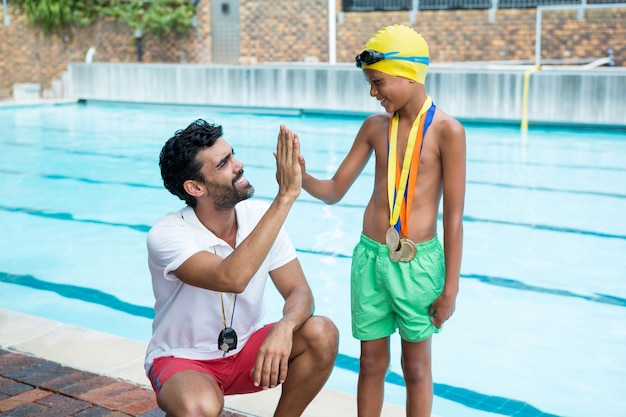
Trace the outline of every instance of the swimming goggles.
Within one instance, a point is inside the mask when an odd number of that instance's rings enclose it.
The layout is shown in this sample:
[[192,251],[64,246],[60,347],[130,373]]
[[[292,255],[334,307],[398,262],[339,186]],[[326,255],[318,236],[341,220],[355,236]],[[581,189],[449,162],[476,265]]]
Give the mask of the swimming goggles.
[[426,65],[429,65],[429,56],[394,56],[400,52],[396,51],[384,53],[372,50],[365,50],[355,57],[356,63],[357,68],[362,68],[363,65],[371,65],[384,59],[388,59],[403,60]]

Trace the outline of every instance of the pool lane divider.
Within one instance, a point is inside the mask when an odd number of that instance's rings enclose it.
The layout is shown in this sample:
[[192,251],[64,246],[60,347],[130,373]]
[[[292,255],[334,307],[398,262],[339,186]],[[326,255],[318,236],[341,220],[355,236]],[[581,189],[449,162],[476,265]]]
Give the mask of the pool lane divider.
[[0,282],[9,284],[13,284],[37,290],[53,292],[65,298],[75,299],[89,303],[101,305],[130,315],[152,319],[156,316],[152,307],[147,307],[126,302],[111,294],[96,289],[68,284],[60,284],[42,280],[30,275],[24,275],[12,274],[0,271]]
[[[94,219],[86,219],[76,218],[70,213],[49,211],[45,210],[22,207],[12,207],[0,205],[0,210],[2,211],[22,213],[34,216],[59,220],[102,225],[106,226],[121,227],[126,227],[137,231],[147,233],[152,226],[144,224],[131,224],[105,221]],[[516,227],[524,227],[538,230],[555,232],[560,233],[567,233],[598,237],[603,238],[626,240],[626,235],[616,234],[587,230],[537,224],[514,222],[505,220],[491,219],[483,219],[471,216],[463,215],[463,222],[474,222],[498,224]],[[273,200],[271,199],[259,198],[265,200]],[[348,255],[342,255],[343,258]],[[438,219],[441,220],[441,215]]]

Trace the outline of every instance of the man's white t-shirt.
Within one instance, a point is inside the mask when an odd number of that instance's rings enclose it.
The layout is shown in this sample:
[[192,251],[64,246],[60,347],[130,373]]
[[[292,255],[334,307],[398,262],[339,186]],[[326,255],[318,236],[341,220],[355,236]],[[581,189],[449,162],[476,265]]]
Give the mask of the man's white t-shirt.
[[[243,292],[237,295],[235,300],[232,293],[222,293],[187,285],[180,280],[172,273],[193,255],[201,251],[208,251],[224,258],[233,253],[233,248],[212,233],[200,222],[192,208],[188,206],[161,218],[149,231],[147,240],[149,263],[155,300],[155,318],[153,322],[153,335],[148,345],[144,367],[148,373],[155,358],[167,356],[204,360],[221,358],[224,354],[217,346],[218,336],[222,329],[222,296],[227,325],[236,331],[238,338],[237,349],[230,351],[227,355],[239,352],[253,333],[262,326],[261,321],[264,313],[263,294],[269,272],[282,266],[296,258],[295,250],[284,229],[281,229],[268,255]],[[238,228],[236,238],[236,247],[251,233],[268,208],[268,203],[254,200],[244,200],[235,207]]]

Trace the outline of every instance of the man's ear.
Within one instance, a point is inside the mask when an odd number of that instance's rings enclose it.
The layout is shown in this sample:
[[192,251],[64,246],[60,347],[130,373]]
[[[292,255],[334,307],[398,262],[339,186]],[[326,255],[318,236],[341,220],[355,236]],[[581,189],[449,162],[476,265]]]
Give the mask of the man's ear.
[[186,180],[183,185],[184,188],[186,192],[190,195],[194,197],[198,197],[202,195],[206,190],[206,189],[203,184],[197,181],[193,180]]

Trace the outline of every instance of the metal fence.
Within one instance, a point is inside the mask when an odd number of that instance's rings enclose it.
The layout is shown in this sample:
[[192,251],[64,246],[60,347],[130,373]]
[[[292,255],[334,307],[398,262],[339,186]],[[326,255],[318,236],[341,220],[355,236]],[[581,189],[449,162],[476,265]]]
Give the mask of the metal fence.
[[572,5],[615,4],[623,2],[625,0],[343,0],[342,4],[344,12],[390,11],[431,10],[481,9],[500,8],[534,8],[539,6],[566,5]]
[[343,0],[342,5],[343,11],[382,11],[405,10],[411,10],[412,6],[412,0]]

